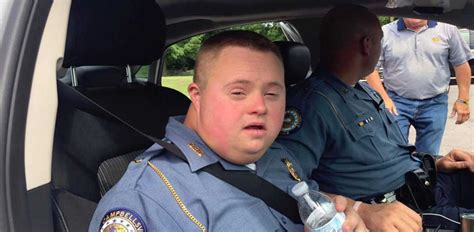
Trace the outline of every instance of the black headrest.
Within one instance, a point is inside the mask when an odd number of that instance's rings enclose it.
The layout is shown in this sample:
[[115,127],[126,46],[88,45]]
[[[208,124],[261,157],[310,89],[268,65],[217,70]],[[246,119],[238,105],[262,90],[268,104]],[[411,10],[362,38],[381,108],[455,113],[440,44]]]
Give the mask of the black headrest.
[[[75,68],[76,78],[79,86],[84,87],[104,87],[119,86],[124,83],[126,83],[126,71],[125,67],[115,66],[83,66]],[[59,79],[64,83],[71,85],[71,67],[67,71],[66,75],[63,78]]]
[[165,38],[165,21],[164,16],[160,8],[154,0],[74,0],[71,5],[63,67],[90,65],[138,65],[149,64],[161,56],[164,48]]
[[285,70],[285,85],[290,86],[295,84],[304,80],[310,69],[311,62],[311,58],[309,49],[304,45],[300,43],[296,42],[286,41],[277,41],[273,43],[275,43],[279,48],[282,57]]

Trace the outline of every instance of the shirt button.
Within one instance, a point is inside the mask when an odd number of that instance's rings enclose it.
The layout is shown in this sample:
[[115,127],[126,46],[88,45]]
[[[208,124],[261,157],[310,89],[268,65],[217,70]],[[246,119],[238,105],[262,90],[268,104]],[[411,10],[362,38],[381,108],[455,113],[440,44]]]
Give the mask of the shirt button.
[[281,220],[283,224],[287,224],[287,221],[285,217],[281,217]]

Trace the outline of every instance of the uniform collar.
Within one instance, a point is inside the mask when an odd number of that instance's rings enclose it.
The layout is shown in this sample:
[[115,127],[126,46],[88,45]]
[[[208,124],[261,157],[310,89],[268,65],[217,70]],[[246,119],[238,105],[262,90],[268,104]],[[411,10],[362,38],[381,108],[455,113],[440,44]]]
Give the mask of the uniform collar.
[[316,76],[317,76],[323,79],[327,83],[342,97],[345,102],[347,102],[349,98],[351,98],[354,96],[361,99],[366,99],[368,100],[372,98],[363,92],[359,91],[357,91],[351,86],[345,83],[333,74],[328,71],[322,67],[319,67],[316,72]]
[[[406,30],[407,28],[402,18],[400,18],[399,20],[398,18],[397,25],[397,30],[400,31]],[[437,24],[437,22],[432,20],[428,20],[427,22],[427,26],[428,28],[432,28],[436,26]]]
[[166,127],[166,132],[165,137],[177,146],[185,155],[190,167],[191,171],[194,172],[202,168],[215,163],[219,161],[226,170],[250,170],[248,167],[234,164],[228,162],[219,157],[219,156],[211,150],[193,130],[187,127],[183,124],[185,116],[177,116],[175,117],[170,117],[168,123]]

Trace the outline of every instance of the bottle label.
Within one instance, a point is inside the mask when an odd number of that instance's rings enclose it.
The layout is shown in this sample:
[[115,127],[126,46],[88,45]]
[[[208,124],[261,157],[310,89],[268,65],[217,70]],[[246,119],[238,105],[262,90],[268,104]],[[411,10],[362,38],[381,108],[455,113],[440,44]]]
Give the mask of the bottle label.
[[342,232],[342,225],[345,219],[345,214],[343,213],[337,213],[329,222],[322,226],[318,228],[311,230],[313,232]]

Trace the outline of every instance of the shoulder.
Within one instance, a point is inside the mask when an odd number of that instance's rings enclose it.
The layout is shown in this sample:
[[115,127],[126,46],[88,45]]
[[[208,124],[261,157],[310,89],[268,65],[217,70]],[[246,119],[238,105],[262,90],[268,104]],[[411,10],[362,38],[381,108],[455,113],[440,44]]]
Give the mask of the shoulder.
[[391,34],[392,33],[397,32],[397,24],[398,20],[396,20],[394,21],[389,23],[382,26],[382,29],[384,33],[384,36],[389,33]]
[[290,90],[287,99],[287,108],[285,114],[285,120],[289,117],[298,118],[298,116],[307,118],[320,113],[326,114],[326,111],[331,109],[334,104],[338,99],[338,94],[331,85],[320,76],[312,76],[304,82]]
[[319,76],[311,76],[303,82],[299,84],[288,89],[288,93],[287,100],[291,103],[303,100],[303,101],[309,98],[312,100],[319,98],[322,92],[331,91],[330,85]]
[[457,27],[453,25],[441,22],[435,22],[437,23],[436,27],[437,27],[450,30],[457,30]]
[[450,24],[439,22],[436,23],[438,24],[434,27],[437,31],[439,33],[442,35],[453,36],[451,35],[455,34],[459,33],[458,28],[455,26]]
[[[89,228],[90,231],[97,231],[106,227],[115,228],[129,228],[129,231],[154,231],[158,230],[174,231],[181,230],[179,225],[171,215],[170,210],[174,207],[175,201],[167,193],[166,187],[150,165],[152,163],[158,163],[160,167],[166,167],[171,166],[169,161],[175,157],[167,156],[162,148],[154,147],[158,149],[150,149],[130,163],[126,172],[119,182],[101,199],[95,212]],[[174,174],[169,172],[168,167],[166,172],[170,181],[174,182]],[[131,227],[136,230],[130,230]]]
[[144,173],[148,168],[148,161],[160,155],[165,151],[162,147],[157,144],[155,144],[149,148],[143,153],[135,158],[134,160],[130,162],[125,173],[116,185],[111,189],[117,189],[121,190],[128,189],[135,189],[139,182],[145,177]]
[[[112,229],[127,229],[127,231],[154,231],[159,228],[168,227],[180,228],[166,209],[166,207],[153,200],[147,195],[139,191],[131,189],[126,190],[112,190],[106,194],[97,207],[93,216],[89,227],[89,231],[115,231]],[[154,217],[149,217],[149,215],[154,215]]]

